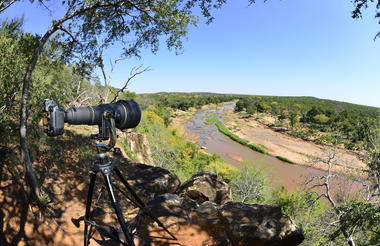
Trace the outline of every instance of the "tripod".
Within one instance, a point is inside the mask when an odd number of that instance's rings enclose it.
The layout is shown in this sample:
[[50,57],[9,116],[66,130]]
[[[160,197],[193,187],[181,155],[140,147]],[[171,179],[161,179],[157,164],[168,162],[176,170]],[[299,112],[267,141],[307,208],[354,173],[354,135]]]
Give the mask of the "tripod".
[[[114,148],[116,141],[116,134],[114,117],[109,112],[105,112],[103,116],[104,120],[106,126],[101,128],[109,132],[110,138],[108,145],[101,144],[97,144],[97,152],[98,150],[97,158],[92,164],[90,175],[90,182],[87,196],[86,209],[84,219],[85,224],[84,229],[84,246],[88,246],[92,229],[97,224],[91,220],[94,211],[91,211],[91,206],[96,180],[99,172],[102,175],[105,187],[108,193],[110,200],[123,234],[125,240],[120,240],[115,231],[109,233],[108,231],[107,235],[112,238],[119,241],[122,245],[135,246],[133,239],[133,234],[128,227],[127,222],[123,215],[119,202],[116,197],[114,187],[136,206],[142,210],[144,214],[148,216],[162,228],[175,240],[178,240],[173,234],[168,231],[162,223],[146,209],[146,205],[144,203],[133,190],[118,168],[117,162],[107,157],[106,153],[112,151],[116,154],[120,153],[120,149]],[[115,173],[118,179],[122,183],[129,193],[131,197],[117,185],[112,182],[112,177]]]

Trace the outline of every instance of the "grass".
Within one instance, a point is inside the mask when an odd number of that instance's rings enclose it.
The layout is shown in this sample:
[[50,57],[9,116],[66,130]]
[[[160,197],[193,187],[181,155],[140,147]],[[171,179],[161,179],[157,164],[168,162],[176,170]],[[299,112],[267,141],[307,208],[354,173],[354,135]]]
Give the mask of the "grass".
[[241,138],[233,133],[219,121],[218,120],[215,124],[218,130],[222,133],[227,136],[231,139],[251,149],[260,153],[267,154],[269,153],[264,149],[264,148],[254,144],[250,143],[246,140]]
[[291,164],[296,164],[294,162],[285,157],[279,156],[275,156],[276,158],[284,162]]
[[205,124],[210,125],[214,124],[217,127],[218,131],[229,137],[231,139],[251,149],[260,153],[267,154],[269,153],[264,149],[264,148],[254,144],[250,143],[246,140],[241,138],[233,133],[226,127],[221,123],[216,115],[212,113],[208,113],[205,120]]
[[207,125],[211,125],[215,124],[219,122],[217,115],[214,113],[207,113],[204,123]]

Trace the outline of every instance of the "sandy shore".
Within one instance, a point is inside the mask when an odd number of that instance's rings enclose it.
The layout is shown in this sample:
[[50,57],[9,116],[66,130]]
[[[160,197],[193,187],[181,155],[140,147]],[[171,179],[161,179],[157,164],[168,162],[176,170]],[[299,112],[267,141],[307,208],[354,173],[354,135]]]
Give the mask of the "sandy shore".
[[283,133],[276,132],[265,125],[253,119],[244,119],[232,110],[225,112],[224,123],[232,132],[240,137],[249,141],[254,144],[264,146],[270,155],[284,157],[292,161],[297,164],[304,165],[313,166],[317,168],[325,170],[327,169],[327,165],[313,161],[316,157],[326,159],[328,155],[335,151],[336,155],[334,159],[333,171],[347,173],[356,173],[365,168],[365,164],[358,158],[356,154],[344,149],[338,149],[328,146],[317,145],[317,144],[293,137]]

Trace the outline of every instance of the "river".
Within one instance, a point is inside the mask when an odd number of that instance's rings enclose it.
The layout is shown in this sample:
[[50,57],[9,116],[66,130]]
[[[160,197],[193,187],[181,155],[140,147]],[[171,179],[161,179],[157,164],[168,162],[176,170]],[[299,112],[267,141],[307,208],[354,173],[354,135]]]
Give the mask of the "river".
[[[284,186],[290,191],[294,191],[297,187],[301,188],[304,187],[305,179],[311,176],[323,175],[326,172],[310,167],[290,164],[281,161],[274,157],[262,154],[240,144],[230,139],[230,138],[219,132],[215,125],[208,125],[204,123],[207,113],[216,113],[212,108],[196,113],[186,126],[187,131],[197,135],[199,138],[197,142],[200,146],[205,146],[205,151],[211,154],[218,154],[228,163],[239,168],[243,163],[235,158],[240,156],[243,160],[247,160],[250,164],[264,169],[269,179],[276,186]],[[234,104],[227,104],[223,108],[219,108],[216,112],[220,121],[223,121],[221,117],[223,111],[228,110],[234,107]]]

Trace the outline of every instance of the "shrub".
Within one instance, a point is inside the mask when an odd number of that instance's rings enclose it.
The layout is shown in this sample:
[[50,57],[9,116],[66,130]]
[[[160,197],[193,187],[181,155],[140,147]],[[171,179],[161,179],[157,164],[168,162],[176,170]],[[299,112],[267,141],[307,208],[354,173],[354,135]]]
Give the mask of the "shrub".
[[247,203],[257,203],[265,201],[266,188],[268,187],[268,181],[265,175],[263,170],[255,166],[251,163],[246,162],[240,169],[235,177],[231,181],[230,183],[234,200]]
[[230,183],[231,183],[232,180],[235,179],[239,172],[239,169],[226,163],[222,160],[217,160],[209,163],[205,168],[206,169],[211,171],[219,175],[225,182]]
[[319,200],[317,200],[317,195],[312,192],[308,192],[297,190],[290,195],[284,187],[280,187],[272,192],[269,203],[274,204],[272,205],[280,206],[283,212],[299,223],[302,224],[305,236],[305,241],[304,239],[303,245],[320,245],[327,240],[326,239],[321,228],[320,220],[327,210],[326,206]]

